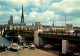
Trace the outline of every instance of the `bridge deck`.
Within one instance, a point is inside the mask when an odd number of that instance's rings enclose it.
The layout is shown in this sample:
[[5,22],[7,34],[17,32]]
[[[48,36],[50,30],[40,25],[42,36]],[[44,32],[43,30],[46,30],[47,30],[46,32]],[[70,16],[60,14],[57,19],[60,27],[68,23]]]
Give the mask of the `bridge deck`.
[[53,38],[62,39],[71,40],[80,41],[80,34],[78,33],[79,34],[73,33],[74,34],[64,33],[39,33],[39,37],[43,37],[47,38],[45,37],[49,38]]

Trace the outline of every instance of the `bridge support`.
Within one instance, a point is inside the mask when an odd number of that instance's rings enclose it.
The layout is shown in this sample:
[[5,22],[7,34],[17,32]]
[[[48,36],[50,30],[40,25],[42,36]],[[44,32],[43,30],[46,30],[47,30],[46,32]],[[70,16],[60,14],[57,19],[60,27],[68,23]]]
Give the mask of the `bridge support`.
[[36,46],[39,46],[39,40],[38,31],[34,31],[34,42]]
[[43,45],[43,38],[39,37],[38,34],[39,31],[35,30],[37,31],[34,31],[34,42],[36,46],[40,46]]
[[0,35],[2,35],[2,31],[0,31]]
[[43,45],[43,38],[41,37],[39,37],[39,46]]
[[24,41],[23,37],[20,35],[18,35],[18,37],[19,43],[23,43]]
[[41,46],[43,43],[43,38],[39,37],[38,34],[39,32],[43,32],[41,23],[40,22],[36,22],[35,24],[34,37],[34,42],[36,46]]
[[4,33],[4,29],[2,29],[0,33],[1,33],[1,37]]
[[65,54],[68,50],[69,52],[69,44],[68,40],[62,40],[62,54]]
[[4,35],[4,28],[1,32],[1,35]]
[[2,35],[2,27],[1,25],[1,30],[0,34]]
[[5,25],[3,28],[1,25],[1,35],[3,36],[4,35],[5,36],[4,32],[5,34]]

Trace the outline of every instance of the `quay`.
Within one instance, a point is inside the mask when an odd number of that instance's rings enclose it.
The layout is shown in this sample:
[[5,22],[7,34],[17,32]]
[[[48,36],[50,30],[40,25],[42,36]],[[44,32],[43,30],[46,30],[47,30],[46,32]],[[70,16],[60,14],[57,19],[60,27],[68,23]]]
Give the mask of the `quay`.
[[[9,50],[2,52],[0,52],[0,56],[59,56],[56,54],[55,55],[53,51],[53,53],[49,52],[39,49],[36,48],[35,50],[31,50],[27,48],[23,49],[22,49],[16,52],[12,51],[7,51]],[[6,54],[7,54],[8,55],[6,55]]]

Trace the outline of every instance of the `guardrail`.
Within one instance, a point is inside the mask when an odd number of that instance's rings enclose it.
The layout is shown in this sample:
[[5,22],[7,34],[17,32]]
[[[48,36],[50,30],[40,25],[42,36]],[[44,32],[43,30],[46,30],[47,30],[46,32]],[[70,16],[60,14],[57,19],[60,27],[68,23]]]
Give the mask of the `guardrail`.
[[58,39],[71,40],[76,41],[80,41],[80,36],[75,36],[77,35],[72,36],[74,35],[62,34],[60,34],[56,33],[58,34],[54,33],[53,34],[51,33],[44,33],[46,34],[42,33],[37,34],[40,36],[38,37],[49,38],[53,38]]
[[80,36],[80,33],[65,33],[59,32],[61,33],[57,32],[51,33],[44,32],[46,33],[39,32],[39,34],[47,34],[58,35],[63,35],[74,36]]

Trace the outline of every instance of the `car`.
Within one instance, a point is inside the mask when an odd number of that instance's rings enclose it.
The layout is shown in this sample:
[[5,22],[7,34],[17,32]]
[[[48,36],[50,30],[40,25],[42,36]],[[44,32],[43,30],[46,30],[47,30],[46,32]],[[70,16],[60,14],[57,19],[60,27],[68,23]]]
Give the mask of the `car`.
[[80,54],[77,52],[75,52],[74,55],[77,56]]
[[35,49],[37,47],[35,45],[31,45],[27,48],[31,49]]
[[26,43],[23,43],[23,49],[26,48],[28,48],[30,45]]
[[51,44],[47,44],[43,45],[44,48],[48,48],[49,49],[55,47]]
[[19,50],[20,49],[18,44],[16,43],[11,43],[11,45],[10,49],[17,50]]

